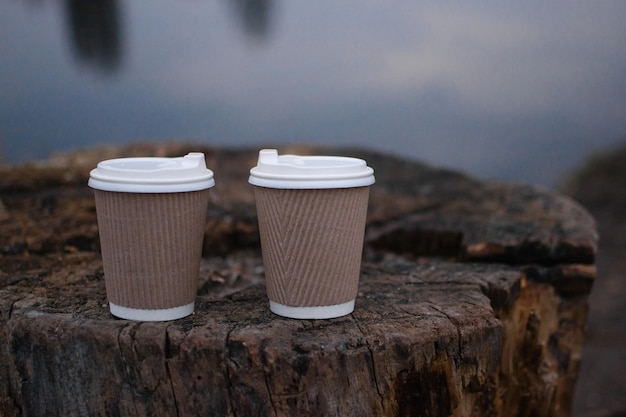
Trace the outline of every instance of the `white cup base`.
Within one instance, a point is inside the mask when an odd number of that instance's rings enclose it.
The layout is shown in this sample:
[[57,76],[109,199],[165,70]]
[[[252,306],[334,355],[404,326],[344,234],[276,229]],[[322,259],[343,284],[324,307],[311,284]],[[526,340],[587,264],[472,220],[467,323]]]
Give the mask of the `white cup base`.
[[193,313],[194,307],[194,302],[181,306],[163,309],[140,309],[120,306],[113,303],[109,302],[110,310],[111,314],[119,318],[137,321],[166,321],[179,319],[187,316]]
[[355,299],[345,303],[327,306],[311,306],[297,307],[284,305],[270,300],[270,310],[276,314],[284,317],[298,319],[326,319],[335,318],[347,315],[354,311]]

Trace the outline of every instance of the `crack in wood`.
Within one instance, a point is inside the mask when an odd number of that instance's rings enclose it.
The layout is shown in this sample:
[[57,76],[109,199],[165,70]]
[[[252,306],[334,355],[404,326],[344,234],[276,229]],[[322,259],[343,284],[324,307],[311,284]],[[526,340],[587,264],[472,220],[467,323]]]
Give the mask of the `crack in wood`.
[[371,363],[370,365],[370,369],[373,379],[374,384],[379,398],[379,404],[382,410],[384,408],[384,398],[383,393],[380,386],[377,375],[376,364],[375,358],[372,347],[369,340],[368,333],[363,329],[362,325],[356,317],[352,313],[350,316],[359,330],[361,334],[365,341]]

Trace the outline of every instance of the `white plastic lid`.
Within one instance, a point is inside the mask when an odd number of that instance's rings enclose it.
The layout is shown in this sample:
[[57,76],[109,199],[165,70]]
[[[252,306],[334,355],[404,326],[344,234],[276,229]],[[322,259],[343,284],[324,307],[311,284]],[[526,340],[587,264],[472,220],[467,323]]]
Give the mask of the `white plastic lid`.
[[106,191],[142,193],[165,193],[197,191],[213,187],[215,184],[212,171],[207,169],[204,154],[195,152],[182,157],[171,158],[151,157],[125,158],[106,160],[98,163],[97,167],[90,172],[89,186],[95,189]]
[[249,183],[261,187],[285,189],[310,189],[347,188],[369,186],[375,182],[373,169],[367,166],[364,160],[355,158],[334,156],[313,156],[279,155],[276,149],[265,149],[260,151],[257,166],[250,170]]

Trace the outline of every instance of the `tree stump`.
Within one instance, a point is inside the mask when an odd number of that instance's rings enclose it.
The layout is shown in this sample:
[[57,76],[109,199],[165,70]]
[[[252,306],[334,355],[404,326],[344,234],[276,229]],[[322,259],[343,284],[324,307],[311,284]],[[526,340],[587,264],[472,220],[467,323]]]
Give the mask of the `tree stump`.
[[[566,197],[536,187],[482,182],[461,174],[363,150],[298,147],[280,151],[341,154],[362,157],[375,169],[377,183],[372,187],[360,288],[354,313],[343,318],[317,321],[285,319],[268,312],[252,188],[247,183],[248,170],[256,161],[256,149],[229,150],[177,144],[98,149],[58,156],[43,164],[1,169],[0,179],[0,416],[569,416],[584,338],[588,296],[595,276],[596,231],[593,219],[584,209]],[[191,150],[206,152],[208,166],[215,171],[217,184],[211,195],[195,314],[182,320],[158,323],[131,322],[114,318],[108,313],[92,191],[86,185],[89,170],[101,159],[123,156],[179,156]]]

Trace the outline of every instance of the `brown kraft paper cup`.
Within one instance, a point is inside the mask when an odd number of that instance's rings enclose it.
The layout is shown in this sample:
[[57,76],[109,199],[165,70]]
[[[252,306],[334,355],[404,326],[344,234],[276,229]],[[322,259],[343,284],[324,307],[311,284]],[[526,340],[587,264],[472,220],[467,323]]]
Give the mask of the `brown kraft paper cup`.
[[254,186],[268,297],[271,301],[287,306],[299,307],[330,306],[353,301],[357,296],[369,192],[369,186],[349,188],[321,189],[278,189]]
[[135,193],[103,191],[95,189],[95,196],[107,295],[111,303],[127,308],[153,310],[167,309],[187,305],[195,301],[208,203],[209,189],[197,191],[165,193]]

